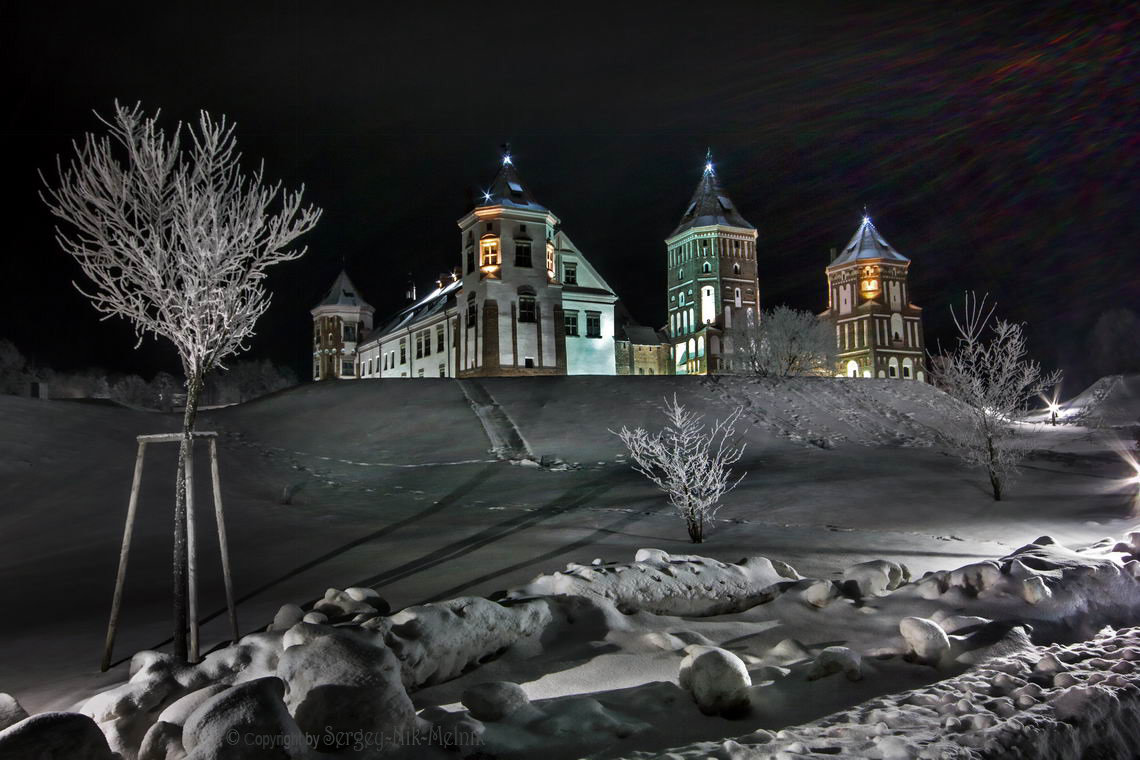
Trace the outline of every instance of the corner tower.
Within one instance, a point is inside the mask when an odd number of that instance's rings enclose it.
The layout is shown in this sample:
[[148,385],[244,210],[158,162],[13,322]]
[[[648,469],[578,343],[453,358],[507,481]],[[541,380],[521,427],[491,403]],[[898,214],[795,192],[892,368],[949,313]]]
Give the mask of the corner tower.
[[458,221],[461,238],[462,289],[458,296],[458,377],[526,375],[563,375],[567,372],[565,326],[554,239],[558,218],[534,199],[519,175],[508,148],[502,155],[499,173],[476,206]]
[[910,303],[907,279],[910,260],[895,250],[881,235],[865,212],[860,226],[849,242],[826,269],[828,284],[828,309],[819,316],[833,324],[836,338],[837,372],[838,376],[914,379],[925,381],[925,349],[920,308]]
[[671,345],[671,363],[674,374],[707,374],[732,370],[731,341],[724,336],[726,332],[755,322],[759,313],[759,296],[756,247],[757,229],[743,218],[719,182],[709,153],[701,178],[679,224],[666,240],[668,263],[667,293],[668,315],[667,331]]
[[374,310],[359,294],[346,272],[342,270],[323,300],[311,310],[314,326],[313,349],[313,380],[356,378],[360,375],[355,361],[357,345],[372,328]]

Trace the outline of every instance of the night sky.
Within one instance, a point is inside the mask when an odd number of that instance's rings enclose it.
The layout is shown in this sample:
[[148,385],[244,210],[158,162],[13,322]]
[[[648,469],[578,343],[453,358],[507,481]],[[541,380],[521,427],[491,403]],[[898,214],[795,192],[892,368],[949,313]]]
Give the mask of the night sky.
[[4,94],[6,276],[0,333],[42,364],[65,370],[91,366],[143,374],[178,367],[172,351],[150,340],[137,352],[129,325],[103,321],[69,283],[79,269],[54,243],[50,217],[38,198],[38,173],[97,123],[92,110],[108,113],[115,98],[162,110],[169,124],[206,109],[236,121],[242,152],[325,209],[305,257],[270,271],[274,300],[250,349],[307,375],[311,308],[343,265],[379,315],[400,307],[409,271],[422,288],[459,262],[457,220],[496,172],[500,145],[510,140],[518,169],[538,199],[560,216],[565,230],[644,324],[664,324],[665,237],[681,217],[711,146],[721,181],[759,233],[762,305],[784,304],[819,311],[827,305],[823,266],[857,228],[865,204],[885,239],[911,259],[911,296],[925,310],[928,340],[947,339],[948,305],[969,288],[993,294],[1003,316],[1028,323],[1031,349],[1042,362],[1080,374],[1089,332],[1103,310],[1140,307],[1140,74],[1140,3],[899,3],[525,3],[251,2],[75,3],[10,2],[0,5],[0,59],[8,76]]

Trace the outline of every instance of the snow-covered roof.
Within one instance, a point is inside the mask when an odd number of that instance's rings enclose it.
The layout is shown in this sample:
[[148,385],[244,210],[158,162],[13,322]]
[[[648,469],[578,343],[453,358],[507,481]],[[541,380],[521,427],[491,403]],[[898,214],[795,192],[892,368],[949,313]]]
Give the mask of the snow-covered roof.
[[721,186],[714,170],[710,163],[705,169],[691,200],[680,222],[669,236],[673,237],[690,228],[717,225],[722,225],[750,229],[756,229],[753,225],[742,217],[731,199]]
[[326,306],[340,306],[357,307],[372,310],[371,306],[362,298],[344,270],[342,270],[330,289],[322,300],[315,308]]
[[421,299],[398,312],[383,322],[367,336],[363,342],[369,342],[388,334],[402,329],[444,311],[450,304],[454,303],[454,294],[462,287],[462,281],[457,279],[446,283],[442,287],[438,287]]
[[836,266],[864,259],[883,259],[891,261],[908,262],[908,258],[897,252],[881,235],[872,223],[868,216],[864,216],[860,226],[845,248],[837,256],[830,266]]
[[522,180],[509,154],[503,157],[500,169],[491,186],[477,204],[478,207],[503,205],[539,211],[547,211],[547,209],[536,201]]

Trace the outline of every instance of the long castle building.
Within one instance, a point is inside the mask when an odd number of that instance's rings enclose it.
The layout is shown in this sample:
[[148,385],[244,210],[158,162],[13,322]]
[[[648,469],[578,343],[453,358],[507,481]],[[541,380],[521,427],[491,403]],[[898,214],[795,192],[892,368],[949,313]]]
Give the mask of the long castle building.
[[[661,330],[635,324],[608,283],[562,229],[560,219],[532,196],[508,152],[503,155],[499,172],[481,200],[457,221],[459,236],[458,267],[438,278],[434,289],[391,316],[374,324],[375,313],[343,270],[321,302],[313,308],[313,379],[323,379],[730,373],[740,368],[733,355],[732,332],[757,326],[761,310],[756,227],[743,217],[719,181],[710,156],[678,225],[665,240],[667,276],[667,323]],[[907,275],[910,261],[886,243],[867,217],[851,241],[826,269],[829,308],[819,316],[835,326],[837,376],[925,379],[921,310],[909,302]]]

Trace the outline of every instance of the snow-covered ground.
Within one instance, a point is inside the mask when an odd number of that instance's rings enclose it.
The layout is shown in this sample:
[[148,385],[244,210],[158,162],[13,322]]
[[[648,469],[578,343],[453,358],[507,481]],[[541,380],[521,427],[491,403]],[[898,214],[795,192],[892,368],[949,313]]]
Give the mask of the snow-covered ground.
[[[641,377],[485,380],[482,384],[534,454],[580,465],[558,472],[493,461],[481,422],[458,383],[379,381],[309,386],[206,415],[201,427],[220,430],[223,482],[243,632],[263,630],[285,602],[313,603],[330,587],[372,587],[402,614],[377,618],[369,645],[392,651],[420,723],[497,748],[498,756],[529,757],[537,741],[551,757],[634,753],[803,724],[878,696],[953,677],[961,662],[940,669],[903,660],[899,619],[967,614],[1008,621],[1056,602],[1055,596],[1030,606],[1022,586],[985,593],[923,596],[922,584],[856,602],[842,572],[858,563],[879,558],[906,565],[911,577],[1005,556],[1045,533],[1070,546],[1084,546],[1105,535],[1124,536],[1133,523],[1136,489],[1122,481],[1135,473],[1113,449],[1140,414],[1137,377],[1122,380],[1112,392],[1108,432],[1061,426],[1043,430],[1039,451],[999,505],[991,501],[980,473],[965,469],[943,451],[941,430],[953,406],[929,386],[895,381],[801,380],[777,384]],[[128,677],[125,663],[102,676],[96,672],[134,453],[133,435],[176,429],[176,418],[71,402],[42,402],[0,397],[0,469],[6,486],[0,523],[3,620],[0,629],[0,691],[14,694],[30,712],[67,708]],[[672,393],[712,416],[725,414],[725,399],[748,401],[746,477],[699,548],[687,543],[683,525],[629,465],[611,428],[657,424],[659,399]],[[123,655],[159,646],[168,634],[171,450],[149,453],[118,651]],[[501,610],[530,609],[530,632],[504,644],[494,622],[475,632],[444,675],[422,678],[407,662],[433,661],[428,622],[442,609],[415,604],[512,589],[509,606],[471,601],[474,620],[449,608],[450,622],[494,620]],[[751,680],[746,718],[705,717],[677,684],[686,646],[716,644],[737,654]],[[656,563],[686,582],[683,600],[701,585],[684,573],[732,574],[743,602],[706,611],[699,600],[623,604],[621,584],[600,594],[576,591]],[[281,632],[249,649],[257,669],[224,668],[176,679],[157,706],[192,687],[282,674]],[[805,674],[827,646],[845,646],[860,656],[860,681],[833,675],[809,682]],[[388,683],[378,655],[366,653],[335,638],[315,649],[308,633],[295,642],[317,662],[358,657],[379,667],[376,683]],[[213,613],[222,600],[213,544],[205,540],[203,605]],[[505,685],[469,695],[485,718],[509,704],[518,719],[469,718],[463,692],[490,680],[521,684],[523,696]],[[681,568],[652,552],[631,563],[640,547],[705,557]],[[158,719],[156,704],[133,712],[124,736]],[[1134,623],[1111,610],[1085,616],[1091,628]],[[1076,637],[1076,627],[1038,625],[1035,637]],[[218,616],[202,632],[207,643],[222,641],[225,622]],[[274,705],[273,687],[263,681],[250,698]],[[286,683],[304,679],[305,663],[290,663]],[[721,656],[693,650],[692,670]],[[849,654],[833,651],[831,667],[851,669]],[[549,593],[575,594],[556,603],[524,598]],[[503,649],[507,652],[455,679],[446,680]],[[741,557],[766,557],[776,562],[740,565],[731,570]],[[533,580],[571,562],[569,574]],[[846,578],[868,584],[875,567]],[[782,564],[820,582],[795,581]]]

